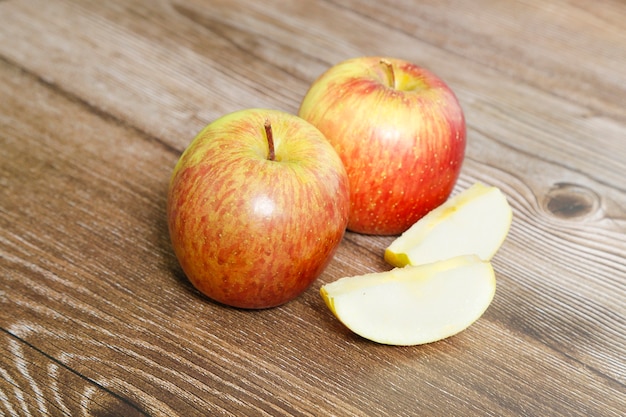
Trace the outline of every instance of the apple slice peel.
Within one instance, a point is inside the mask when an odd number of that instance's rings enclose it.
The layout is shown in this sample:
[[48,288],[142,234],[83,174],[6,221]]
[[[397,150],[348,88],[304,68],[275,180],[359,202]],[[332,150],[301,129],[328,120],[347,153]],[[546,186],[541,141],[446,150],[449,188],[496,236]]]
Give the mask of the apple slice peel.
[[358,335],[381,344],[410,346],[434,342],[454,335],[464,330],[477,320],[489,306],[494,296],[496,287],[495,275],[490,262],[482,260],[476,256],[462,256],[423,265],[402,267],[388,271],[343,278],[323,286],[319,292],[331,311],[345,326]]
[[393,242],[385,251],[384,257],[387,262],[396,267],[424,264],[457,256],[474,254],[485,260],[490,260],[500,247],[509,231],[512,219],[512,211],[504,194],[496,187],[476,183],[469,188],[451,198],[419,220]]

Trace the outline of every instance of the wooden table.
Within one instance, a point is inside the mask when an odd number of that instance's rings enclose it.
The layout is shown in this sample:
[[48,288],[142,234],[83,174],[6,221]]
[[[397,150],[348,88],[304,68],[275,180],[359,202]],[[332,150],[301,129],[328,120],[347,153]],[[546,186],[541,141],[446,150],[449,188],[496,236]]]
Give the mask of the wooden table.
[[[3,0],[0,9],[0,415],[183,416],[418,416],[626,416],[626,2],[615,0],[431,2],[393,1],[112,0]],[[173,165],[201,127],[227,112],[252,107],[268,107],[295,113],[310,83],[329,66],[359,55],[385,55],[411,60],[439,74],[457,93],[469,122],[467,155],[455,194],[477,180],[502,188],[515,212],[511,233],[493,261],[499,283],[495,299],[483,317],[462,334],[428,345],[408,347],[381,346],[353,335],[330,314],[319,295],[319,286],[344,276],[388,269],[381,255],[393,238],[347,233],[331,265],[302,296],[278,308],[249,312],[217,305],[195,291],[184,276],[170,246],[165,217],[166,190]]]

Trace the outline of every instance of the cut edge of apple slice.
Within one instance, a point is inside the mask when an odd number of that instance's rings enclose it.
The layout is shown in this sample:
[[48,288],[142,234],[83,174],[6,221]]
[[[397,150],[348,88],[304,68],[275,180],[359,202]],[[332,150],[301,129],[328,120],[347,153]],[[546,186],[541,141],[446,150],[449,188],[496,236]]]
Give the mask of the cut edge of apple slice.
[[389,264],[398,267],[428,263],[457,256],[474,254],[485,260],[491,260],[504,241],[509,231],[512,221],[512,210],[505,196],[499,188],[478,182],[447,201],[427,214],[391,243],[385,250],[384,257]]
[[491,263],[472,255],[457,257],[429,264],[399,268],[393,270],[343,278],[322,286],[320,292],[326,304],[334,315],[350,330],[364,338],[383,344],[409,346],[434,342],[454,335],[466,329],[482,316],[492,301],[496,290],[495,276]]

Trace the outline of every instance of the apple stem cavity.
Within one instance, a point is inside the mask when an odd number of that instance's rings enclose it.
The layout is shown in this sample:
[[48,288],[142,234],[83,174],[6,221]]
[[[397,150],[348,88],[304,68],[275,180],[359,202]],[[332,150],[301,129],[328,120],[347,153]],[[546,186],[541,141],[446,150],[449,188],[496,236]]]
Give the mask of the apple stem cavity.
[[380,60],[380,64],[383,65],[386,70],[388,76],[390,87],[394,88],[395,90],[396,86],[396,82],[394,70],[392,65],[391,62],[384,58]]
[[268,146],[269,150],[267,159],[271,161],[275,161],[276,160],[274,143],[273,136],[272,128],[269,119],[266,119],[264,125],[266,138],[268,143]]

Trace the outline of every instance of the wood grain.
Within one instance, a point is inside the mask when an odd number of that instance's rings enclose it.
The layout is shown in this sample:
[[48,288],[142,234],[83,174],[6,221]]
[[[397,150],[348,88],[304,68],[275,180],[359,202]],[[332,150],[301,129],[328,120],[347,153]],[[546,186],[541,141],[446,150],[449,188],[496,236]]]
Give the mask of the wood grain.
[[[427,2],[190,0],[184,1],[4,0],[0,8],[0,415],[185,416],[205,415],[468,416],[623,416],[626,408],[626,150],[626,26],[626,5],[618,0],[578,1]],[[183,149],[203,126],[224,113],[248,107],[266,107],[295,112],[310,83],[326,68],[348,57],[377,54],[401,57],[429,67],[448,82],[460,98],[468,121],[468,151],[455,193],[479,180],[502,188],[514,209],[514,222],[508,239],[493,261],[499,283],[495,300],[482,318],[462,334],[429,345],[406,348],[384,347],[356,337],[334,319],[317,294],[321,285],[344,276],[388,269],[381,255],[393,238],[347,233],[331,265],[301,297],[274,310],[250,311],[225,308],[199,295],[186,280],[170,248],[165,219],[165,201],[170,172]]]

